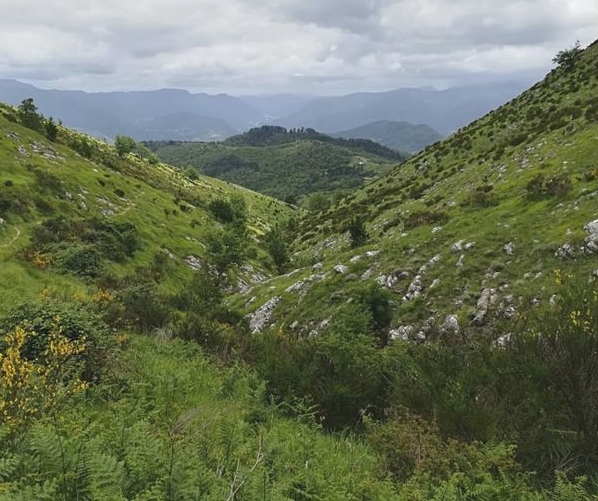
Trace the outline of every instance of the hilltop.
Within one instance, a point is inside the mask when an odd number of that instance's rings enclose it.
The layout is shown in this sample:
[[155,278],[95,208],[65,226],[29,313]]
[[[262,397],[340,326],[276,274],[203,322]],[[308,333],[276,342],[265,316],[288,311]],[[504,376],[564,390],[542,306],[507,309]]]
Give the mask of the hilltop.
[[295,203],[305,196],[318,192],[332,193],[338,191],[354,189],[406,159],[409,155],[380,145],[370,140],[333,138],[310,129],[288,129],[274,126],[262,126],[231,137],[219,143],[175,142],[145,142],[147,146],[162,160],[182,168],[191,167],[206,175],[239,184],[253,190]]

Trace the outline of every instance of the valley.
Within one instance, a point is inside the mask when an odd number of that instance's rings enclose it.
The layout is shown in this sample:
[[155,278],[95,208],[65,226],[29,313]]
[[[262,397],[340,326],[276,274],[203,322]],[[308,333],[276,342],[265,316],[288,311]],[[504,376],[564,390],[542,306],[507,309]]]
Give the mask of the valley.
[[[265,125],[214,143],[169,140],[137,142],[115,123],[116,146],[53,122],[28,104],[0,106],[0,359],[0,499],[79,499],[380,500],[445,499],[592,500],[598,493],[598,147],[598,42],[563,59],[541,82],[452,133],[449,126],[413,156],[361,139],[336,139],[315,130]],[[276,105],[299,116],[314,104],[282,98]],[[121,102],[132,106],[144,96],[122,94]],[[191,95],[175,94],[186,104]]]

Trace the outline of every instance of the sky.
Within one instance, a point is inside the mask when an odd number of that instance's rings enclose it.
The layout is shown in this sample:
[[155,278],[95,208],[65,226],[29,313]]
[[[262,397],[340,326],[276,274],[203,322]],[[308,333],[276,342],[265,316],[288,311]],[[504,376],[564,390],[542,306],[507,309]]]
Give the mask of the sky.
[[482,82],[539,80],[551,68],[554,55],[580,41],[582,48],[598,38],[598,0],[141,0],[0,0],[0,78],[13,78],[45,88],[78,89],[89,91],[142,90],[179,87],[194,92],[241,94],[301,93],[332,94],[429,86],[438,88]]

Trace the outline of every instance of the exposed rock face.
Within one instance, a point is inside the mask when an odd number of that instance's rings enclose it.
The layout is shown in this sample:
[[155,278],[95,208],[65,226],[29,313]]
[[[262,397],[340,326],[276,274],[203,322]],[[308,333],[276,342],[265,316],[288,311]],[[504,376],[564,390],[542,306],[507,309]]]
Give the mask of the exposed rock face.
[[456,315],[447,315],[444,320],[440,327],[440,332],[443,334],[458,334],[461,330],[460,325],[458,319]]
[[348,267],[344,265],[340,264],[338,264],[333,267],[333,269],[334,271],[339,274],[343,274],[347,273],[348,269]]
[[248,315],[249,319],[249,324],[251,332],[254,333],[262,331],[266,327],[270,320],[272,316],[273,312],[275,308],[281,300],[281,296],[276,296],[272,298],[261,307],[252,314]]
[[405,341],[409,341],[411,336],[415,332],[415,327],[412,325],[403,325],[389,331],[388,336],[388,340],[395,340],[397,339]]
[[307,280],[300,280],[296,282],[287,287],[285,290],[286,293],[290,293],[300,291],[305,287],[306,281]]
[[409,276],[409,272],[402,270],[395,270],[388,275],[380,275],[376,278],[376,282],[382,286],[390,289],[394,288],[399,282]]
[[459,253],[463,250],[462,249],[463,240],[460,240],[451,245],[451,252],[455,254]]
[[598,219],[588,222],[584,227],[584,229],[588,234],[584,241],[584,245],[581,250],[587,254],[598,254]]
[[240,268],[249,275],[249,279],[251,283],[261,283],[265,282],[268,278],[267,276],[257,271],[249,264],[245,264]]
[[477,310],[474,318],[473,323],[477,325],[481,325],[484,323],[489,307],[496,302],[496,293],[495,289],[483,288],[481,295],[477,302]]
[[575,258],[575,251],[574,247],[570,244],[569,243],[565,243],[555,252],[555,256],[560,258],[564,260],[570,260]]
[[429,267],[437,263],[441,257],[439,253],[433,257],[425,264],[420,267],[412,282],[410,284],[408,288],[407,293],[402,297],[403,301],[410,301],[418,297],[422,294],[424,288],[422,280],[422,277]]
[[500,336],[494,343],[496,347],[504,348],[508,346],[510,344],[511,340],[511,333],[506,333],[508,334],[502,335]]
[[196,256],[190,255],[185,258],[185,262],[192,270],[196,271],[200,269],[201,269],[202,265],[200,260],[196,257]]

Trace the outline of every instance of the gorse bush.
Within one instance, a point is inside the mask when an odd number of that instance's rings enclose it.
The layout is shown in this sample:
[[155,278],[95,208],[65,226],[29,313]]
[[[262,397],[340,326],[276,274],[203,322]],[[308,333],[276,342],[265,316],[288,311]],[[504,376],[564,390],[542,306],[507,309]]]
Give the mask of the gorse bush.
[[[92,381],[98,379],[102,373],[106,351],[109,345],[108,332],[106,326],[99,316],[87,305],[83,303],[68,303],[52,300],[46,300],[41,302],[31,302],[22,304],[12,310],[4,317],[0,319],[0,334],[7,335],[20,326],[27,334],[20,350],[23,357],[28,360],[33,361],[37,359],[43,360],[43,355],[48,349],[53,335],[57,333],[68,341],[84,347],[78,357],[83,364],[83,372],[80,376],[87,381]],[[0,342],[0,349],[5,348]]]

